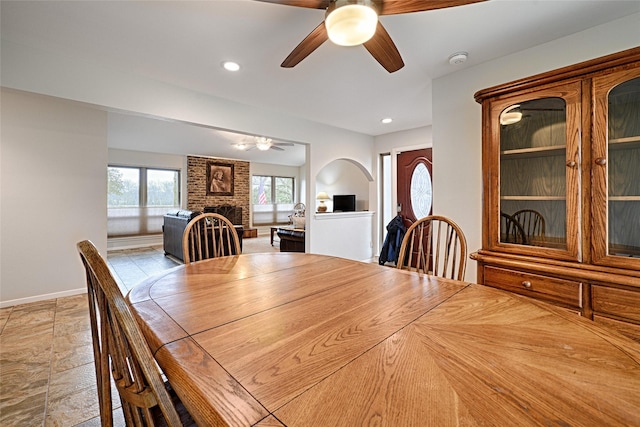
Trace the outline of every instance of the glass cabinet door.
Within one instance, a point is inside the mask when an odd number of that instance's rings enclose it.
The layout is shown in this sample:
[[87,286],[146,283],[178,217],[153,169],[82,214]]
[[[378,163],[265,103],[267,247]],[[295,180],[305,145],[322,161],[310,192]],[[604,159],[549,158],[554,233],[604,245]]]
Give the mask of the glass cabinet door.
[[503,100],[492,105],[493,138],[498,152],[497,182],[491,187],[497,189],[494,206],[498,206],[499,226],[496,221],[495,245],[499,246],[512,245],[509,250],[526,253],[538,253],[542,250],[557,251],[560,258],[577,259],[579,255],[580,137],[580,85],[576,83]]
[[595,262],[624,268],[640,264],[640,67],[600,77],[594,79],[594,95],[595,99],[593,161],[594,191],[593,256]]

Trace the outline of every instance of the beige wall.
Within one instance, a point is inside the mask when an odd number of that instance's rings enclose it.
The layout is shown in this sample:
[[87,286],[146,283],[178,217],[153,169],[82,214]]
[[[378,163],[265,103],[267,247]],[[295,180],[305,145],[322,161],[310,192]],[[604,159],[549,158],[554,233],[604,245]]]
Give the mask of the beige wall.
[[1,89],[1,136],[0,181],[1,186],[0,223],[0,305],[4,306],[85,292],[86,288],[83,269],[75,244],[84,239],[91,239],[102,253],[106,256],[106,202],[107,116],[105,112],[80,106],[72,102],[31,94]]

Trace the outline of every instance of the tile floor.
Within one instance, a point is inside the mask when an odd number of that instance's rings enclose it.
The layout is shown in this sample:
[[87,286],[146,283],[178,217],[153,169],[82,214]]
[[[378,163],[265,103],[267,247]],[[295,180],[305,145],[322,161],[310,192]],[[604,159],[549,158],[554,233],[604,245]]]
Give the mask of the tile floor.
[[[86,295],[82,294],[0,309],[0,426],[100,426],[87,300]],[[175,266],[178,262],[169,257],[165,257],[161,247],[112,251],[107,254],[108,263],[121,289],[125,293],[141,280],[159,271]],[[259,232],[259,238],[244,240],[244,253],[272,251],[279,251],[277,242],[270,246],[268,227],[266,232]],[[116,408],[114,426],[124,426],[122,412]]]

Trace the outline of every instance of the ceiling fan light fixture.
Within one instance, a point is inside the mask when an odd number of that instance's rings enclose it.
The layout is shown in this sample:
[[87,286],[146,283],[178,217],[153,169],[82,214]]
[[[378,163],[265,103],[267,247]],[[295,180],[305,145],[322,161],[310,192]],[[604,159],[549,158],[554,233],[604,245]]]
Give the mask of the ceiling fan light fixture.
[[325,23],[329,39],[335,44],[343,46],[354,46],[362,44],[371,39],[375,33],[378,21],[378,15],[371,0],[337,0],[331,3],[326,12]]
[[271,148],[272,144],[272,140],[271,138],[261,137],[257,137],[255,138],[256,142],[256,146],[259,150],[264,151],[268,150]]

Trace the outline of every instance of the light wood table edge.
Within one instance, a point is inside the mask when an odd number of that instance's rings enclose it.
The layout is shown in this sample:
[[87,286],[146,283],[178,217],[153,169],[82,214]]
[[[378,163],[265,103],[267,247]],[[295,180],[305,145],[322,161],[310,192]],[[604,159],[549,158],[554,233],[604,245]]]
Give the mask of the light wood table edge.
[[[163,368],[165,375],[185,406],[195,419],[198,425],[205,426],[223,425],[238,426],[253,426],[271,414],[221,366],[203,349],[190,337],[166,344],[159,349],[154,357]],[[181,381],[180,376],[184,376],[187,371],[191,381]],[[186,358],[180,356],[186,354],[199,356]],[[191,360],[195,362],[185,365],[184,360]],[[182,387],[187,387],[191,390],[183,390]],[[231,395],[236,398],[230,399]]]

